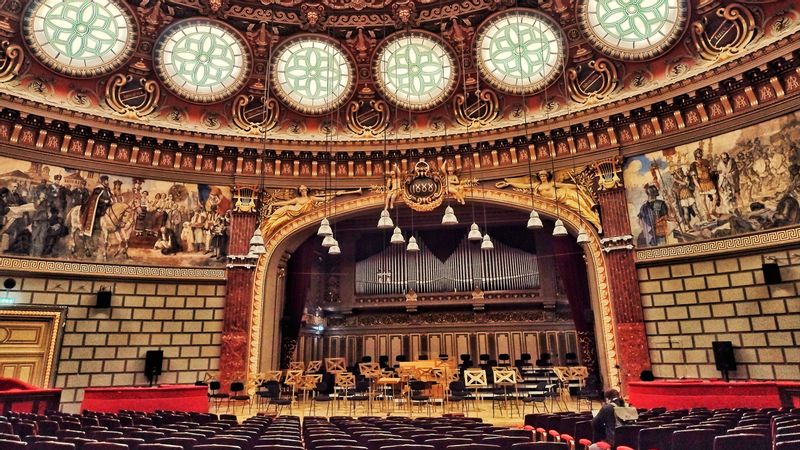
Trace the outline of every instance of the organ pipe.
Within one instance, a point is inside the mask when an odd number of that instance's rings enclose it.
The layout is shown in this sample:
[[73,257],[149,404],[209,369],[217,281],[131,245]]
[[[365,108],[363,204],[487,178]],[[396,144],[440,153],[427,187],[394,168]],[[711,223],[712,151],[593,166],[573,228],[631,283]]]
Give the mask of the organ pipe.
[[403,294],[412,289],[419,293],[468,292],[475,288],[477,282],[484,291],[523,290],[537,288],[540,282],[538,264],[536,255],[504,244],[496,240],[494,251],[484,252],[476,250],[476,246],[465,238],[445,261],[441,261],[430,250],[422,239],[417,237],[421,251],[410,255],[403,246],[391,245],[381,252],[356,262],[356,295],[380,295]]

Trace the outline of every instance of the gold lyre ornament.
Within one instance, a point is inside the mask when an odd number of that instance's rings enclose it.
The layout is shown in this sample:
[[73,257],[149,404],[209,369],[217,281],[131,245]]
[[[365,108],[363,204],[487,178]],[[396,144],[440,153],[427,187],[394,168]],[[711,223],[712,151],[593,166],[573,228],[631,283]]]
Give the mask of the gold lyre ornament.
[[254,212],[256,207],[257,186],[238,186],[234,187],[234,195],[235,201],[234,210],[237,212],[242,212],[247,213]]
[[623,187],[623,182],[620,176],[621,170],[621,162],[619,157],[616,157],[599,161],[592,164],[595,170],[595,174],[597,179],[597,186],[599,191],[603,191]]

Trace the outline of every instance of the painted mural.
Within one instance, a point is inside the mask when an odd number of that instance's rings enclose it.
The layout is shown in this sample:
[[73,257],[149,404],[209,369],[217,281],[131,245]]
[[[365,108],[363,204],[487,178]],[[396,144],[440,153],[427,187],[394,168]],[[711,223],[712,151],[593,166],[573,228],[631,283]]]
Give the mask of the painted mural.
[[14,256],[173,266],[211,266],[222,265],[226,256],[231,205],[231,190],[226,187],[189,184],[110,175],[0,157],[0,254]]
[[624,169],[628,208],[634,239],[638,247],[650,247],[714,239],[792,225],[800,224],[800,113],[793,113],[767,122],[691,144],[638,156],[627,160]]

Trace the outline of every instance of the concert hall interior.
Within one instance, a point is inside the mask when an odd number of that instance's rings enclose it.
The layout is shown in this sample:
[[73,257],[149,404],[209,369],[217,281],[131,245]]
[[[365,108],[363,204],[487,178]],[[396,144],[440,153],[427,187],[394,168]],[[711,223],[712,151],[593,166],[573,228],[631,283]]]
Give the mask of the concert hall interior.
[[[242,449],[281,444],[315,450],[314,427],[336,428],[368,450],[384,448],[356,437],[359,426],[394,433],[399,449],[511,449],[515,437],[527,448],[596,450],[615,438],[597,424],[615,396],[638,409],[639,419],[620,425],[614,449],[800,449],[800,6],[789,0],[0,0],[0,429],[0,450],[54,440],[89,450],[109,450],[79,439],[133,438],[200,450],[230,434],[254,432]],[[407,443],[396,426],[428,430],[440,439],[470,437],[472,442]],[[270,427],[297,439],[292,443],[266,443]],[[179,435],[196,427],[211,428],[203,437]]]

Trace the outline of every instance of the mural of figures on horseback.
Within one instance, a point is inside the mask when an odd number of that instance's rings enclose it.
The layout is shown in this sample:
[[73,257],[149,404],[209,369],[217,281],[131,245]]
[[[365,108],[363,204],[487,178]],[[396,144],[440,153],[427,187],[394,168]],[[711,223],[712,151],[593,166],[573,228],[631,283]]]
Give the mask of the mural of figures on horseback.
[[637,247],[650,247],[714,239],[800,224],[800,113],[794,113],[753,126],[694,143],[630,158],[625,162],[624,175],[631,226]]
[[184,266],[222,265],[226,253],[231,206],[231,193],[228,187],[178,183],[110,175],[0,157],[0,254],[31,257]]

